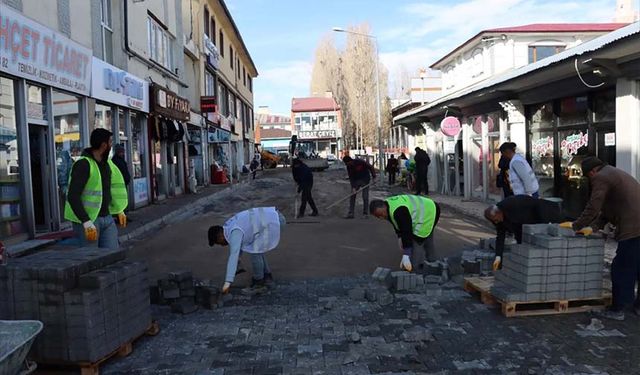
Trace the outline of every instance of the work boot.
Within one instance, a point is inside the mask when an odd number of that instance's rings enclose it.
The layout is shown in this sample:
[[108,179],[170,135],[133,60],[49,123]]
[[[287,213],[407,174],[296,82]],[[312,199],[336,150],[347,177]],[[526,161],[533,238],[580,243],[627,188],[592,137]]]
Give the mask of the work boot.
[[624,312],[620,310],[614,310],[610,308],[607,309],[593,312],[596,316],[607,319],[620,321],[624,321],[625,317]]
[[257,279],[252,278],[252,282],[250,287],[242,289],[241,292],[244,295],[254,295],[262,293],[266,291],[267,289],[264,279],[260,280],[255,280]]

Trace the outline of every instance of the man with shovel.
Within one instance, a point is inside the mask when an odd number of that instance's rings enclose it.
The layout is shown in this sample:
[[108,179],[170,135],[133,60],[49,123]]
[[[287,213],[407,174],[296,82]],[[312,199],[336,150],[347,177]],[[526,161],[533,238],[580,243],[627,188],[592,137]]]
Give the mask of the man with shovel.
[[344,156],[343,161],[346,166],[352,190],[350,198],[349,212],[345,219],[353,219],[357,192],[362,190],[363,208],[363,217],[368,217],[369,186],[372,178],[375,180],[376,176],[376,172],[373,166],[364,160],[360,159],[353,159],[349,156]]

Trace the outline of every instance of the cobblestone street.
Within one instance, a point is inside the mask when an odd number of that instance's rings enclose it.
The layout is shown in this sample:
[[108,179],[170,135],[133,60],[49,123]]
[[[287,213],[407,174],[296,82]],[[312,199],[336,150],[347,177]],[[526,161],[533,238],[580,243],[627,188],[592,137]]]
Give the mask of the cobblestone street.
[[444,285],[428,284],[418,292],[394,294],[394,302],[385,306],[372,302],[350,298],[348,292],[355,287],[376,288],[370,277],[338,278],[283,283],[267,294],[250,298],[237,296],[223,307],[212,311],[202,310],[187,316],[171,314],[166,307],[155,311],[162,330],[158,336],[143,338],[137,342],[130,357],[110,361],[102,371],[106,374],[373,374],[381,373],[546,374],[640,374],[637,360],[640,350],[640,341],[637,336],[639,319],[631,314],[625,322],[597,321],[592,323],[590,314],[579,314],[505,319],[497,309],[489,308],[462,290],[460,285],[452,281]]

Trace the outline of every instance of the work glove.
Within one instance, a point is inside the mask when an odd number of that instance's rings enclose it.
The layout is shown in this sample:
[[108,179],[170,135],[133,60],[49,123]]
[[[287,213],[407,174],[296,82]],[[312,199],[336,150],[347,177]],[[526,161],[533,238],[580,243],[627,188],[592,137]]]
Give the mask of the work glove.
[[97,229],[92,221],[87,221],[83,223],[83,224],[85,235],[85,236],[88,241],[93,241],[91,242],[97,241],[98,237],[98,234]]
[[125,213],[123,212],[117,215],[118,222],[121,227],[126,227],[127,223],[127,217]]
[[563,228],[568,229],[572,229],[572,227],[573,223],[571,221],[567,221],[559,224],[560,227]]
[[584,227],[575,233],[582,234],[585,236],[589,236],[593,233],[593,229],[590,227]]
[[408,255],[403,255],[402,258],[400,266],[400,268],[409,272],[413,271],[412,270],[412,266],[410,258]]
[[226,281],[223,285],[222,290],[222,294],[228,294],[230,290],[231,283],[227,282]]
[[500,269],[501,263],[501,256],[496,256],[494,261],[493,264],[493,268],[492,266],[493,271],[496,271]]

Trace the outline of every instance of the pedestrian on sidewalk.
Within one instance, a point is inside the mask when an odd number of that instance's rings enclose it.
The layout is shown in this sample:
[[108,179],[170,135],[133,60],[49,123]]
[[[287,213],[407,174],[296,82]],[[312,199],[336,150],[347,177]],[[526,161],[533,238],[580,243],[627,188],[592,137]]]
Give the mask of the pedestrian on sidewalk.
[[427,196],[429,192],[428,181],[428,167],[431,161],[429,155],[423,150],[419,147],[415,148],[416,153],[414,158],[415,162],[416,180],[416,195],[421,195],[422,191]]
[[265,255],[266,253],[275,249],[279,244],[281,232],[286,223],[284,216],[274,207],[258,207],[239,212],[229,219],[222,225],[211,226],[208,230],[208,238],[209,246],[219,245],[224,246],[229,246],[229,256],[227,264],[225,280],[222,289],[222,293],[228,293],[231,285],[234,281],[239,258],[242,252],[250,254],[253,273],[251,286],[243,291],[248,294],[254,294],[262,292],[269,286],[273,286],[273,277]]
[[126,226],[127,220],[124,210],[128,204],[128,196],[124,178],[118,167],[108,158],[112,145],[112,133],[106,129],[98,128],[93,131],[90,136],[90,148],[85,149],[81,157],[73,164],[64,211],[64,217],[73,223],[73,229],[80,246],[95,246],[102,248],[117,249],[119,245],[118,240],[118,231],[112,215],[116,215],[120,226]]
[[496,177],[496,187],[503,189],[503,197],[506,198],[510,196],[514,195],[509,180],[509,160],[503,155],[501,155],[498,165],[499,171],[498,175]]
[[254,156],[254,159],[251,161],[250,166],[250,170],[252,174],[252,179],[255,180],[256,176],[257,170],[260,164],[259,160],[257,156]]
[[398,159],[395,158],[393,154],[392,153],[389,159],[388,159],[386,167],[386,171],[388,175],[388,181],[389,185],[395,185],[396,181],[396,176],[398,172]]
[[312,196],[313,178],[313,171],[304,163],[300,159],[296,158],[293,162],[292,167],[292,172],[294,180],[298,186],[297,192],[302,194],[301,204],[298,213],[298,217],[303,217],[305,213],[307,203],[309,204],[312,210],[311,216],[318,216],[318,211]]
[[516,152],[516,144],[512,142],[504,142],[499,149],[502,155],[509,161],[509,182],[514,195],[529,195],[539,199],[539,184],[534,172],[524,156]]
[[[400,268],[411,272],[414,268],[421,271],[424,267],[424,261],[435,261],[433,237],[434,230],[439,220],[440,214],[440,208],[438,204],[429,198],[412,195],[396,195],[383,200],[373,200],[369,207],[371,214],[378,218],[390,221],[398,237],[399,245],[403,253]],[[416,251],[415,246],[423,246],[423,252]]]
[[357,191],[362,190],[363,210],[363,216],[368,218],[369,183],[370,184],[372,177],[375,181],[376,176],[376,172],[373,166],[364,160],[360,159],[353,159],[349,156],[344,156],[343,161],[346,165],[352,191],[351,190],[352,195],[350,196],[349,211],[346,217],[348,219],[353,219],[354,215]]
[[[640,197],[640,184],[630,175],[620,169],[607,165],[597,157],[587,157],[581,163],[582,175],[589,178],[591,188],[590,199],[580,216],[575,222],[564,222],[561,226],[573,229],[579,233],[590,235],[594,229],[600,229],[609,222],[616,227],[615,238],[618,242],[617,250],[611,266],[612,296],[612,304],[609,309],[599,312],[602,317],[618,320],[624,320],[624,309],[633,302],[635,285],[640,282],[640,205],[638,201]],[[640,316],[640,288],[635,298],[634,312]]]
[[497,270],[501,268],[501,263],[504,250],[506,232],[513,233],[518,244],[522,244],[522,225],[527,224],[560,223],[563,219],[562,212],[556,203],[542,199],[537,199],[527,195],[515,195],[506,198],[495,205],[489,207],[484,211],[485,218],[494,224],[497,232],[496,245],[496,256],[493,265],[493,271]]

